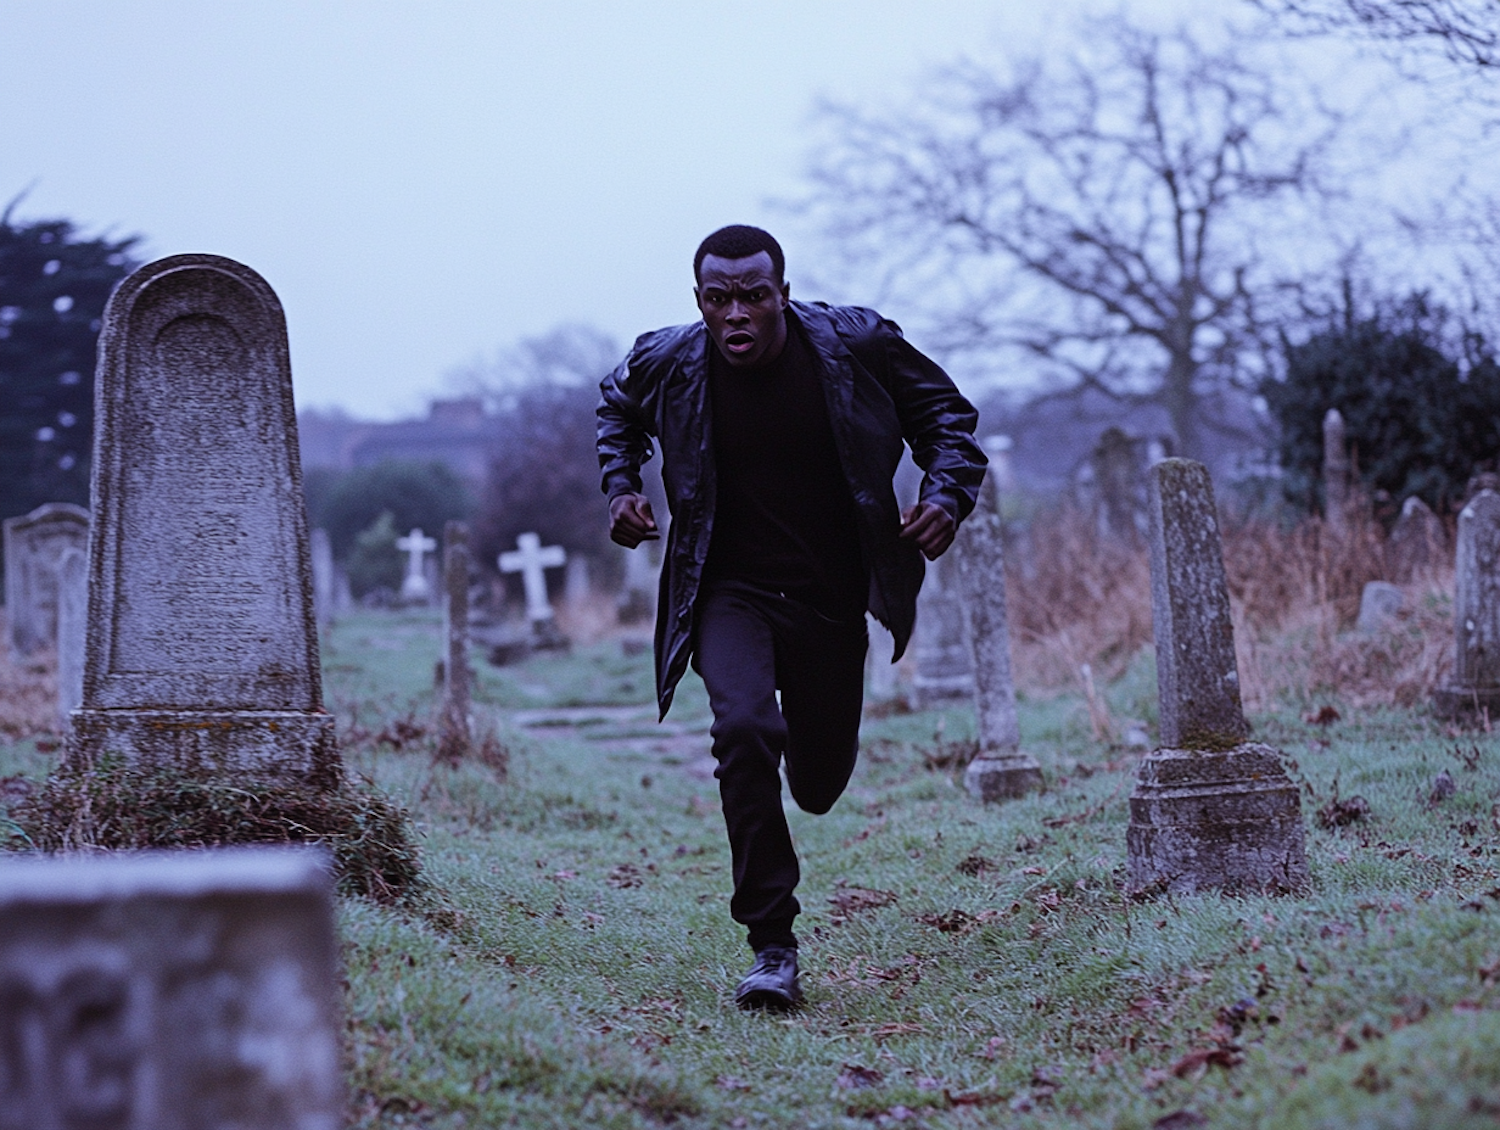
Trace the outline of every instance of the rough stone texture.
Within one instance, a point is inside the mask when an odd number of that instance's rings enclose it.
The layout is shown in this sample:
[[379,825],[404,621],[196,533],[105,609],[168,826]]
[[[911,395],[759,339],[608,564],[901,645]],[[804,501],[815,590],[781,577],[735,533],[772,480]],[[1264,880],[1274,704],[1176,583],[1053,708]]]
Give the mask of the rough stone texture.
[[321,625],[329,623],[333,617],[336,599],[335,588],[336,584],[335,569],[330,538],[326,529],[314,528],[310,536],[310,557],[313,581],[314,605],[317,622]]
[[1162,746],[1180,748],[1225,749],[1245,739],[1249,731],[1242,711],[1229,602],[1215,502],[1208,472],[1203,464],[1183,459],[1166,459],[1152,468],[1149,478],[1150,502],[1152,597],[1160,707],[1159,733]]
[[0,1130],[330,1130],[343,1125],[337,952],[327,858],[314,850],[263,848],[8,861],[0,865]]
[[1323,476],[1325,499],[1325,518],[1330,532],[1337,536],[1346,535],[1349,522],[1352,485],[1345,426],[1341,413],[1336,408],[1329,408],[1323,422]]
[[88,622],[82,707],[74,712],[69,757],[88,764],[107,752],[137,761],[332,782],[339,770],[333,718],[323,710],[310,560],[284,317],[276,295],[259,275],[239,263],[216,256],[183,254],[145,265],[123,281],[107,305],[96,384]]
[[1419,578],[1445,564],[1449,551],[1446,532],[1441,521],[1419,496],[1407,498],[1386,542],[1387,573],[1397,582],[1406,583]]
[[964,615],[952,560],[946,556],[928,564],[925,579],[918,596],[917,617],[912,646],[915,670],[912,689],[914,704],[920,709],[942,701],[971,699],[975,691],[971,653],[965,634]]
[[7,519],[3,523],[5,574],[5,599],[11,654],[20,660],[56,642],[57,568],[63,553],[69,549],[88,550],[89,511],[69,503],[47,503],[26,515]]
[[1490,718],[1500,717],[1500,495],[1490,489],[1482,489],[1469,502],[1459,514],[1455,568],[1455,607],[1456,662],[1453,682],[1435,692],[1435,708],[1447,717],[1487,713]]
[[1308,876],[1298,790],[1285,773],[1276,749],[1248,742],[1227,751],[1157,749],[1143,760],[1130,801],[1131,822],[1127,831],[1128,887],[1135,891],[1162,889],[1181,894],[1205,890],[1290,892],[1306,888]]
[[469,659],[469,592],[470,556],[468,548],[468,528],[463,522],[451,521],[444,526],[444,577],[443,600],[444,626],[443,696],[438,754],[441,759],[456,761],[468,757],[472,750],[471,693]]
[[1247,890],[1290,891],[1306,886],[1307,872],[1299,795],[1270,746],[1243,742],[1248,732],[1240,699],[1229,604],[1213,495],[1207,470],[1201,463],[1171,458],[1151,469],[1151,562],[1162,747],[1143,759],[1130,803],[1131,820],[1127,833],[1128,884],[1135,891]]
[[970,643],[978,723],[978,754],[965,773],[965,785],[971,794],[985,801],[1020,795],[1042,784],[1041,769],[1033,756],[1019,752],[1020,735],[1011,663],[1004,569],[1002,521],[990,502],[993,492],[986,492],[961,529],[959,543],[954,548],[967,637]]
[[57,571],[58,596],[57,603],[57,669],[59,718],[65,728],[71,713],[82,701],[83,672],[87,621],[87,555],[82,549],[68,548],[62,554]]
[[1362,591],[1361,602],[1356,624],[1357,631],[1371,635],[1377,634],[1391,626],[1405,606],[1405,596],[1401,588],[1388,582],[1372,581],[1366,583]]

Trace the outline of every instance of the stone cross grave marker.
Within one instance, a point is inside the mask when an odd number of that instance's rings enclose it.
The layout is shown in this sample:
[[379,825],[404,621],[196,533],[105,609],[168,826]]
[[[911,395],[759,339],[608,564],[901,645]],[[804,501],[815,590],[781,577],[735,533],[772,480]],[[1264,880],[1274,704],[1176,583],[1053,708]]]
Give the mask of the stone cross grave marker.
[[544,569],[564,566],[567,558],[565,550],[559,546],[541,547],[539,536],[533,532],[524,532],[517,537],[517,550],[501,553],[498,558],[499,569],[504,573],[521,573],[525,596],[527,618],[535,629],[553,619],[553,610],[548,600]]
[[1455,564],[1455,665],[1452,683],[1438,688],[1433,699],[1437,712],[1452,719],[1471,715],[1492,720],[1500,717],[1500,494],[1485,488],[1474,495],[1459,514]]
[[1033,755],[1022,752],[1011,661],[1005,582],[1002,521],[992,502],[993,488],[983,491],[979,503],[961,529],[955,551],[962,606],[971,652],[979,739],[977,756],[968,765],[963,783],[970,794],[985,802],[1020,796],[1042,784],[1041,768]]
[[310,536],[310,556],[313,582],[314,604],[316,618],[319,625],[331,622],[335,604],[335,570],[330,538],[326,529],[314,528]]
[[396,548],[407,555],[407,565],[400,592],[401,601],[408,603],[426,603],[432,598],[432,589],[425,575],[423,561],[425,555],[436,550],[437,542],[432,538],[425,536],[420,528],[413,528],[407,536],[396,540]]
[[87,551],[89,511],[69,503],[47,503],[25,515],[6,519],[3,523],[5,574],[5,603],[10,650],[19,661],[56,642],[57,588],[57,567],[64,552],[69,549]]
[[44,859],[12,859],[0,864],[0,1130],[56,1130],[87,1127],[133,1130],[332,1130],[343,1125],[337,946],[327,854],[307,848],[239,848]]
[[1150,555],[1162,746],[1143,759],[1130,801],[1131,822],[1127,831],[1128,884],[1135,891],[1162,889],[1185,893],[1207,889],[1289,891],[1305,888],[1308,878],[1299,795],[1272,747],[1247,741],[1249,729],[1243,714],[1217,514],[1208,470],[1200,462],[1168,458],[1150,470]]
[[938,702],[973,698],[974,690],[972,657],[966,636],[963,610],[953,561],[945,557],[927,564],[926,576],[919,593],[913,645],[915,669],[912,689],[916,707],[923,708]]
[[333,717],[323,709],[308,540],[284,314],[275,293],[256,272],[226,257],[177,255],[142,266],[119,285],[106,307],[97,372],[87,634],[82,705],[72,715],[69,758],[89,765],[105,754],[197,772],[221,771],[332,784],[340,773]]
[[66,729],[72,712],[82,701],[83,676],[87,623],[87,555],[83,550],[70,547],[64,551],[58,565],[57,636],[57,671],[59,720]]
[[1323,422],[1323,477],[1325,497],[1325,520],[1330,531],[1337,537],[1347,533],[1350,516],[1352,486],[1345,423],[1339,409],[1329,408]]
[[438,757],[449,762],[458,762],[468,757],[472,750],[471,693],[469,663],[469,586],[470,556],[468,548],[468,526],[464,523],[450,520],[444,528],[444,590],[443,595],[444,641],[442,702]]

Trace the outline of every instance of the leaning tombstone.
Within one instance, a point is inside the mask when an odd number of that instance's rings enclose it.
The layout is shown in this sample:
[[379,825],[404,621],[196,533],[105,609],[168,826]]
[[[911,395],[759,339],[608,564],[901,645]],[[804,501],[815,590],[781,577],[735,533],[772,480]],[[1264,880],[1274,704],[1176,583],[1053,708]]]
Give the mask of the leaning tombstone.
[[117,1128],[121,1130],[334,1130],[344,1124],[337,946],[327,854],[309,848],[238,848],[47,859],[13,859],[0,864],[0,1129]]
[[985,802],[1020,796],[1042,785],[1041,768],[1033,755],[1020,751],[1020,736],[1010,655],[1001,517],[992,504],[993,490],[986,490],[960,532],[956,560],[966,633],[971,646],[974,689],[978,718],[978,752],[967,768],[964,781],[968,793]]
[[1277,750],[1248,740],[1249,727],[1243,715],[1218,521],[1208,470],[1199,462],[1170,458],[1152,468],[1149,478],[1153,622],[1158,674],[1160,747],[1142,759],[1131,800],[1127,845],[1128,885],[1135,891],[1166,890],[1182,894],[1209,889],[1280,892],[1303,889],[1309,881],[1298,791],[1283,769]]
[[334,563],[330,539],[327,530],[315,527],[310,533],[310,548],[315,612],[318,625],[326,625],[332,620],[335,601],[335,588]]
[[66,729],[72,711],[82,702],[83,671],[87,621],[87,554],[80,549],[67,548],[59,561],[57,572],[57,673],[59,722]]
[[1356,630],[1363,635],[1377,635],[1391,627],[1405,606],[1405,595],[1399,586],[1384,581],[1372,581],[1366,583],[1362,591],[1360,607],[1356,623]]
[[1325,520],[1330,531],[1336,537],[1347,535],[1350,517],[1352,487],[1350,463],[1348,454],[1345,423],[1339,410],[1331,407],[1325,415],[1323,423],[1323,474],[1325,509]]
[[962,603],[951,560],[941,558],[927,565],[926,577],[918,596],[917,619],[912,647],[915,667],[912,689],[915,706],[920,709],[947,702],[972,700],[975,690],[972,657],[966,635]]
[[90,512],[71,503],[47,503],[24,515],[3,521],[3,541],[5,568],[5,601],[11,654],[19,661],[56,642],[57,572],[62,555],[69,549],[87,551]]
[[82,705],[73,713],[68,759],[85,767],[105,756],[195,773],[230,772],[334,785],[340,772],[333,717],[323,709],[309,550],[284,314],[275,293],[255,271],[227,258],[190,253],[143,265],[119,285],[106,307],[96,385],[87,624]]
[[1406,583],[1430,573],[1444,563],[1448,553],[1447,538],[1441,521],[1419,496],[1414,495],[1406,499],[1387,540],[1386,551],[1389,574],[1398,582]]
[[437,758],[454,764],[468,757],[472,750],[471,694],[469,660],[469,601],[470,561],[467,524],[450,520],[444,528],[444,580],[443,593],[444,641],[442,703]]
[[1455,568],[1455,668],[1452,682],[1435,690],[1434,702],[1437,713],[1447,718],[1477,717],[1488,721],[1500,717],[1500,494],[1487,488],[1480,490],[1459,513]]

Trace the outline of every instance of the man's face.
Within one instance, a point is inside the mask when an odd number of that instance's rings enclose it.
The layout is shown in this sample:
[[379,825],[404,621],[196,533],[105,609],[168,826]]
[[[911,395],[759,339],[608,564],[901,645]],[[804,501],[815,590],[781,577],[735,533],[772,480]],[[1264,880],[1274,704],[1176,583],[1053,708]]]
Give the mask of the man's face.
[[710,254],[705,256],[699,268],[699,284],[694,291],[697,304],[713,340],[728,363],[736,368],[750,368],[774,359],[779,355],[786,342],[785,310],[789,300],[789,285],[777,281],[770,255],[762,250],[747,258],[729,259]]

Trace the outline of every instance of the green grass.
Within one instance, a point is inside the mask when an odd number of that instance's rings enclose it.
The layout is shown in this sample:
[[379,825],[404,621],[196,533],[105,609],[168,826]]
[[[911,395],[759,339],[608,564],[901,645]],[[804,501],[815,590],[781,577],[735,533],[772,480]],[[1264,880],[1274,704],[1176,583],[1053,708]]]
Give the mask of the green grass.
[[[374,737],[393,717],[429,724],[436,620],[365,615],[341,623],[324,651],[329,699],[344,721],[359,715],[345,757],[418,820],[426,872],[453,913],[423,916],[353,898],[341,901],[353,1126],[864,1127],[875,1125],[1145,1128],[1172,1112],[1190,1110],[1223,1127],[1492,1126],[1500,1122],[1500,753],[1491,735],[1452,735],[1416,712],[1351,712],[1325,731],[1289,713],[1256,719],[1258,737],[1280,747],[1303,790],[1313,888],[1304,898],[1176,898],[1134,904],[1121,894],[1133,755],[1090,742],[1087,716],[1077,698],[1022,701],[1022,734],[1048,774],[1049,791],[1000,806],[977,806],[946,772],[926,768],[939,740],[957,745],[974,734],[969,711],[921,712],[867,722],[860,767],[845,797],[828,817],[789,816],[803,862],[801,936],[807,1008],[790,1019],[739,1014],[729,993],[751,956],[727,913],[729,862],[714,784],[648,751],[588,740],[589,727],[505,728],[505,709],[650,702],[650,659],[604,645],[481,674],[480,699],[500,711],[511,776],[501,784],[483,766],[433,767],[431,734],[393,746]],[[1329,832],[1312,820],[1335,790],[1369,800],[1369,819]],[[44,775],[52,759],[27,743],[0,747],[0,774]],[[1134,667],[1108,694],[1117,715],[1137,717],[1146,676]],[[705,718],[702,686],[690,679],[670,720]],[[870,909],[840,909],[852,887],[891,893],[895,900]],[[1430,807],[1431,778],[1446,768],[1457,794]]]

